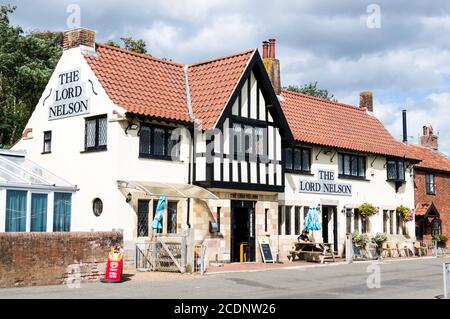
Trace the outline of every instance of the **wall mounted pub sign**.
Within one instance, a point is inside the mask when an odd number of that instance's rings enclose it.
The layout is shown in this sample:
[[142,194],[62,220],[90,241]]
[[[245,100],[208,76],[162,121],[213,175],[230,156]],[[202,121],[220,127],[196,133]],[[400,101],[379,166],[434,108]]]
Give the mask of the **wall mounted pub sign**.
[[49,107],[49,120],[53,120],[57,119],[85,114],[90,112],[89,98],[87,98],[85,93],[86,89],[85,83],[81,82],[80,71],[79,69],[75,69],[58,74],[57,83],[58,84],[53,93],[53,102]]
[[352,184],[340,183],[335,182],[336,174],[333,170],[318,170],[318,180],[303,180],[303,179],[299,181],[299,192],[306,193],[316,193],[333,195],[352,196]]

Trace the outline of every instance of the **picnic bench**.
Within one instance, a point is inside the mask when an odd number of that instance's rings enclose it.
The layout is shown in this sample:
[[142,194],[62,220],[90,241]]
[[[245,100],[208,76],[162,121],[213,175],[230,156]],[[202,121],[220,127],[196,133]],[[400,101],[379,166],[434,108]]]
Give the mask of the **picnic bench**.
[[335,262],[335,258],[332,247],[334,245],[330,243],[305,242],[304,242],[294,242],[294,247],[289,252],[291,256],[291,262],[293,262],[297,256],[300,260],[302,256],[306,260],[308,256],[313,258],[318,257],[322,264],[327,259],[331,259]]

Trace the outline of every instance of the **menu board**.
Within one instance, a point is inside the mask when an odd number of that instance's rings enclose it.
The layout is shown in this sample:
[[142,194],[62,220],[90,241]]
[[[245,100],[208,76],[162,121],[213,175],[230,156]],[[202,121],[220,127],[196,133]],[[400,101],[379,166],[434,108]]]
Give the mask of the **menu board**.
[[274,262],[270,246],[270,242],[268,237],[264,236],[259,236],[258,239],[259,244],[262,257],[264,263],[271,262],[269,263],[274,263]]

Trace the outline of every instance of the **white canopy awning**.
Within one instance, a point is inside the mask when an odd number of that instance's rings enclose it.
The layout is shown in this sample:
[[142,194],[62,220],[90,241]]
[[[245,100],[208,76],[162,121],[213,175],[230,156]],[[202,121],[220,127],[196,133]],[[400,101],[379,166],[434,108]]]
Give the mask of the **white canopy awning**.
[[123,192],[127,193],[133,191],[143,192],[147,195],[154,196],[159,196],[166,195],[167,197],[190,198],[201,199],[205,200],[210,199],[218,199],[218,197],[206,189],[192,184],[172,183],[151,182],[147,181],[138,181],[118,180],[117,182],[119,189]]

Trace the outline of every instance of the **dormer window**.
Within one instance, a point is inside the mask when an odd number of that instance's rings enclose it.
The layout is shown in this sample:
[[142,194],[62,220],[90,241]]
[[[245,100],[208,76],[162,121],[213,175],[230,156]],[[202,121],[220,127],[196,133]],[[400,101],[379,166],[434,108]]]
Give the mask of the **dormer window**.
[[403,159],[393,158],[389,158],[388,157],[386,166],[387,170],[387,181],[404,182],[405,180],[405,164]]

